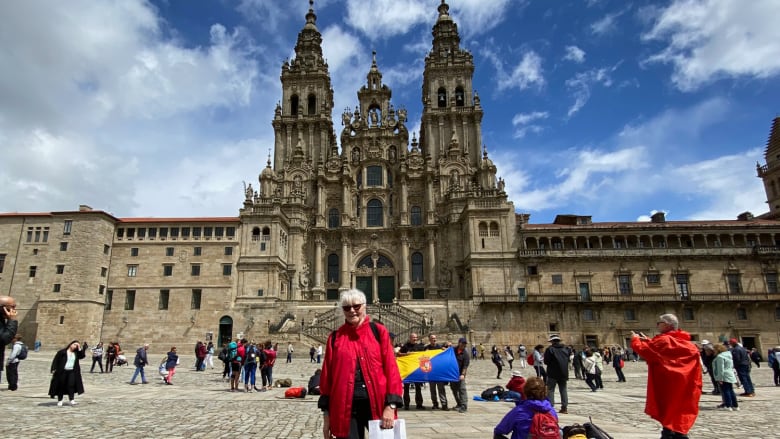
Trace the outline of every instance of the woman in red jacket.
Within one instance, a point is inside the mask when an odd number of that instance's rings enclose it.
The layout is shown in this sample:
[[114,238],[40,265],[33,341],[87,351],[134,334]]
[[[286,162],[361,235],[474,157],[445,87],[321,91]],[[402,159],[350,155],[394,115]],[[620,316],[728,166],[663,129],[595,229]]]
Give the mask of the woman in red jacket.
[[346,322],[330,335],[327,344],[320,382],[321,395],[317,405],[324,412],[323,433],[325,439],[338,438],[364,438],[369,420],[381,420],[381,428],[393,428],[397,406],[403,403],[402,394],[402,384],[391,341],[387,330],[383,325],[372,322],[366,314],[366,298],[363,292],[354,289],[342,292],[340,299]]

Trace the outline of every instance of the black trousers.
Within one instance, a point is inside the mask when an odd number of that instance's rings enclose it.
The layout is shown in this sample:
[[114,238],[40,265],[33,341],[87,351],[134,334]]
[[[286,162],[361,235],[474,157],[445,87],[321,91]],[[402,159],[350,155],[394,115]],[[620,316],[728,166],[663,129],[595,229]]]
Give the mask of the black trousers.
[[15,363],[9,363],[6,367],[6,377],[8,384],[8,389],[12,391],[17,390],[18,386],[18,367],[19,363],[17,362]]
[[100,368],[101,374],[103,371],[102,356],[93,356],[92,359],[92,365],[90,371],[90,372],[94,372],[95,364],[98,364]]
[[353,399],[352,408],[349,437],[336,439],[364,439],[366,435],[366,431],[368,428],[368,424],[371,417],[371,411],[369,399]]
[[421,387],[423,385],[420,383],[404,383],[403,386],[404,391],[403,394],[404,407],[407,408],[410,406],[410,384],[413,384],[415,389],[415,403],[418,408],[423,406],[423,399]]

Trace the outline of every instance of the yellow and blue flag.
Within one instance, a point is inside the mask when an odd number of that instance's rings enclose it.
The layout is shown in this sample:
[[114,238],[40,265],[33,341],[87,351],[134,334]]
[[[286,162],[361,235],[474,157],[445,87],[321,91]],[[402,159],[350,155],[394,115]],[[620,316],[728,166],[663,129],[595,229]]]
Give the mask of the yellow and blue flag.
[[397,362],[400,374],[404,383],[439,382],[453,382],[459,380],[459,368],[455,357],[453,348],[449,348],[445,350],[431,350],[415,352],[410,352],[406,355],[397,357]]

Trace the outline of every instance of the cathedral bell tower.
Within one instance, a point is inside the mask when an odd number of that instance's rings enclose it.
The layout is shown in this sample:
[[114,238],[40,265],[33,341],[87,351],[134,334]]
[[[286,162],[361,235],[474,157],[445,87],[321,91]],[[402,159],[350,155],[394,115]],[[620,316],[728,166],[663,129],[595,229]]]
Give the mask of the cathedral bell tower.
[[[274,155],[274,171],[286,180],[295,177],[302,177],[306,180],[312,179],[312,170],[325,161],[331,145],[336,143],[331,116],[333,105],[333,92],[327,64],[322,55],[322,37],[316,25],[316,15],[313,9],[313,0],[309,0],[310,8],[306,16],[306,23],[298,35],[294,58],[283,63],[281,71],[282,101],[277,106],[273,123],[275,136]],[[303,170],[306,175],[283,175],[294,169]]]
[[773,122],[770,134],[765,151],[765,155],[766,165],[762,166],[757,163],[757,171],[758,177],[762,179],[769,207],[769,211],[768,216],[773,219],[780,218],[780,117],[776,117]]
[[453,141],[457,142],[457,149],[467,158],[470,165],[475,168],[479,165],[481,148],[481,123],[483,112],[476,92],[473,88],[472,80],[474,69],[473,56],[459,46],[460,40],[456,24],[449,14],[449,5],[443,0],[438,8],[438,18],[433,28],[433,47],[425,59],[422,93],[423,113],[421,124],[420,142],[423,146],[423,153],[436,160],[441,156],[446,155],[453,146]]

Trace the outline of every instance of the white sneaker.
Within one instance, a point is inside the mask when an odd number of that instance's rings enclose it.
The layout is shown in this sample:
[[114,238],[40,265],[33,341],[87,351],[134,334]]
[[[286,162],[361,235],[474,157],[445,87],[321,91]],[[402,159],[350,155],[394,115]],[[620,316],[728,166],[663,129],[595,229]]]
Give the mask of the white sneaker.
[[76,400],[74,399],[75,400],[71,400],[70,403],[71,406],[74,406],[78,404]]
[[63,405],[63,400],[62,402],[61,400],[57,402],[57,405],[58,407],[62,407]]
[[733,407],[733,409],[732,407],[733,411],[740,411],[740,408],[738,407]]

